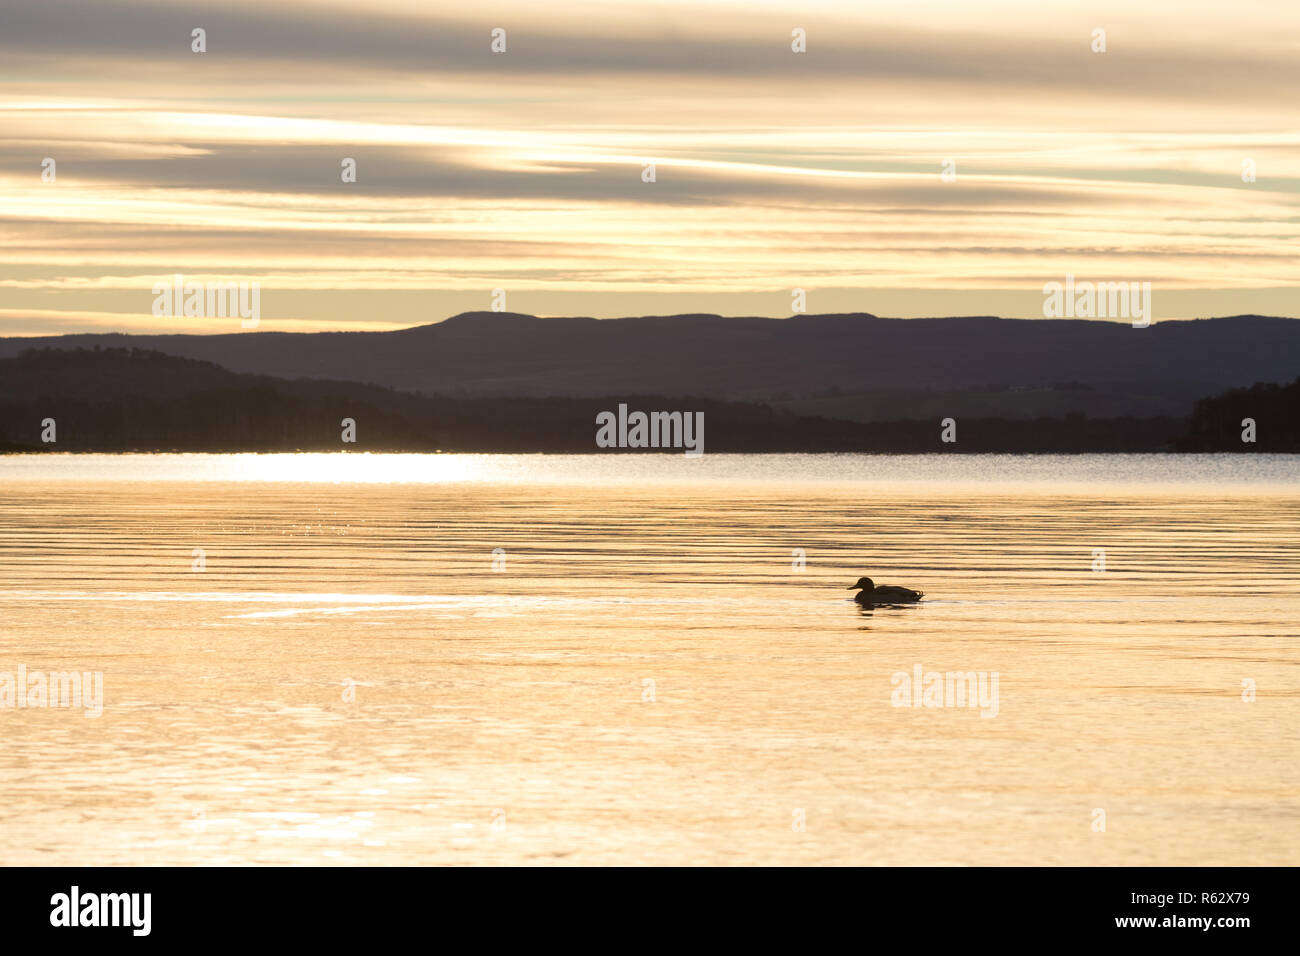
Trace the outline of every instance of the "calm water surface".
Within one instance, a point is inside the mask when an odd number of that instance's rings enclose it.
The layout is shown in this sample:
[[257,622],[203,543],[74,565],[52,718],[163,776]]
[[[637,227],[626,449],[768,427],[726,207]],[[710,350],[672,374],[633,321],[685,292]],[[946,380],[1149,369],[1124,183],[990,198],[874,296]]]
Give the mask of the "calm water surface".
[[[102,671],[103,716],[67,708],[0,708],[0,831],[9,864],[309,863],[1296,864],[1300,850],[1300,467],[1287,456],[437,456],[0,456],[0,672]],[[998,673],[996,712],[986,707],[895,707],[895,674],[934,671]],[[927,591],[918,607],[862,611],[844,588],[861,574]]]

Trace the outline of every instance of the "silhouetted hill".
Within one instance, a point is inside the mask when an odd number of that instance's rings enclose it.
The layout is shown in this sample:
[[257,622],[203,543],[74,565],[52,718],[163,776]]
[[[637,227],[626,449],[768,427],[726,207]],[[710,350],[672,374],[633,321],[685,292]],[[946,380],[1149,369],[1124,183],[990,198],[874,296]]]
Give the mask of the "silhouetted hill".
[[[957,444],[941,443],[937,418],[868,423],[798,416],[766,404],[638,394],[573,398],[424,396],[376,386],[342,381],[290,380],[232,372],[212,363],[135,349],[30,350],[15,358],[0,359],[0,451],[281,451],[304,450],[619,453],[595,447],[596,415],[626,403],[631,410],[701,412],[705,415],[705,451],[910,452],[1085,452],[1170,450],[1187,432],[1187,419],[1172,417],[1090,419],[1080,415],[1029,420],[959,419]],[[1264,390],[1265,401],[1226,405],[1222,414],[1236,415],[1238,408],[1256,408],[1262,434],[1283,431],[1274,416],[1287,416],[1294,437],[1294,392]],[[341,420],[355,419],[358,442],[346,445],[341,439]],[[49,417],[56,421],[57,443],[41,442],[42,421]],[[1213,401],[1205,406],[1208,419],[1221,415]]]
[[[1249,388],[1232,390],[1224,394],[1206,398],[1196,403],[1187,435],[1178,442],[1178,449],[1184,451],[1235,451],[1300,452],[1300,378],[1286,385],[1258,383]],[[1246,420],[1254,422],[1254,443],[1245,442],[1242,438]]]
[[[1300,320],[1254,316],[1162,322],[1141,330],[1119,323],[1077,320],[1014,320],[978,317],[897,320],[863,314],[800,316],[784,319],[699,315],[657,316],[601,320],[484,312],[462,314],[437,324],[390,332],[291,333],[250,331],[219,335],[86,335],[0,339],[0,358],[34,347],[132,346],[216,363],[232,371],[295,378],[325,378],[377,384],[408,391],[461,396],[594,396],[620,394],[664,394],[781,402],[794,412],[870,420],[931,416],[942,406],[945,415],[1025,417],[1076,412],[1094,415],[1184,415],[1197,397],[1259,381],[1289,381],[1300,369]],[[989,386],[1006,393],[990,402]],[[1057,390],[1059,382],[1083,387]]]

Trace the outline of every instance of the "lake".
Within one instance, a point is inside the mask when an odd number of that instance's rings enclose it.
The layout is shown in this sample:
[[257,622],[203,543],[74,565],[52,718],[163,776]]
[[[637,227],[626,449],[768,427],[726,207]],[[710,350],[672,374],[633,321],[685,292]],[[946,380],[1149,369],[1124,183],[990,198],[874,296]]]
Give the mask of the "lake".
[[[1300,468],[1291,456],[647,455],[44,455],[0,455],[0,830],[10,865],[247,864],[1295,864],[1300,846]],[[846,588],[861,575],[926,591],[918,606],[861,609]],[[99,703],[61,706],[53,674],[102,674]]]

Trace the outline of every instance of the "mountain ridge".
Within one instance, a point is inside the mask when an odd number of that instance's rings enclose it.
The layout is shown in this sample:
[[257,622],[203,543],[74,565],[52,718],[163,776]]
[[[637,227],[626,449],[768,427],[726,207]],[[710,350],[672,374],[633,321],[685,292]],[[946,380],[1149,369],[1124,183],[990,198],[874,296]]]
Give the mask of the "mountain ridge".
[[133,347],[212,362],[232,371],[287,378],[335,379],[376,384],[412,392],[463,396],[578,397],[624,393],[694,395],[741,401],[813,401],[858,394],[894,395],[898,408],[859,413],[906,418],[908,402],[920,396],[942,405],[951,396],[954,415],[966,412],[970,390],[992,386],[1022,389],[1026,416],[1039,412],[1032,396],[1063,382],[1081,386],[1076,393],[1052,395],[1051,410],[1090,412],[1103,397],[1109,414],[1184,414],[1192,401],[1216,390],[1292,380],[1300,370],[1300,319],[1251,315],[1160,322],[1139,330],[1127,324],[1075,319],[1017,319],[983,315],[898,319],[863,313],[831,313],[777,318],[686,313],[613,319],[466,311],[439,322],[386,331],[292,332],[253,330],[211,334],[76,333],[62,336],[0,338],[0,359],[30,348]]
[[[769,405],[703,398],[628,394],[581,398],[461,398],[419,395],[370,384],[331,380],[286,380],[229,371],[213,363],[143,349],[33,349],[0,361],[0,452],[183,452],[330,451],[623,453],[640,450],[603,448],[595,439],[601,416],[621,407],[697,414],[707,421],[707,450],[725,452],[864,452],[921,453],[1170,451],[1187,432],[1189,421],[1175,417],[1021,420],[962,418],[960,444],[945,444],[935,419],[868,423],[798,415]],[[1261,425],[1267,437],[1296,445],[1295,436],[1274,422],[1275,388],[1262,401]],[[1213,446],[1225,444],[1220,414],[1204,421],[1198,433]],[[353,425],[353,443],[341,429]]]

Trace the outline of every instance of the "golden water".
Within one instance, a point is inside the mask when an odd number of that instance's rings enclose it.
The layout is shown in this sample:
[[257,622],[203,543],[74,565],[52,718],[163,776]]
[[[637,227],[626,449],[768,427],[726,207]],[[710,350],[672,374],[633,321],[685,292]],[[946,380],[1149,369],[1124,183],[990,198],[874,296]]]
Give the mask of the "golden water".
[[[663,457],[255,456],[12,456],[0,459],[0,671],[103,671],[103,716],[67,708],[0,709],[0,832],[7,864],[307,863],[1294,864],[1300,851],[1300,494],[1291,458],[1258,456],[1097,458],[709,456],[696,464]],[[998,672],[997,716],[970,707],[896,708],[892,676],[922,670]],[[844,588],[862,574],[927,591],[918,607],[862,611]]]

